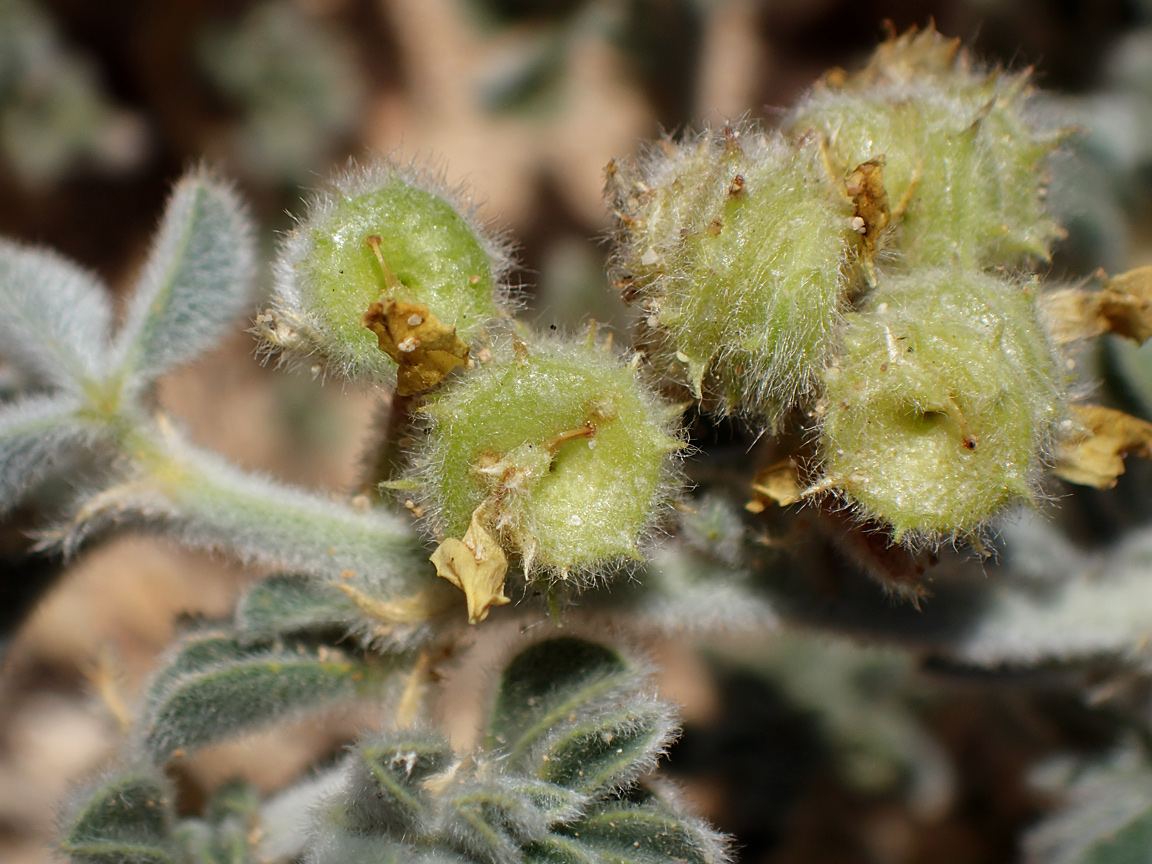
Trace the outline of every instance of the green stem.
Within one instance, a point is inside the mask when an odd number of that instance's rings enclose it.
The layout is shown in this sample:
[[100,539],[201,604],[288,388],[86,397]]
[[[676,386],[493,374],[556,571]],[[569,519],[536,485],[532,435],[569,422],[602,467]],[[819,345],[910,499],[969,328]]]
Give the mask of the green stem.
[[184,542],[194,547],[226,549],[243,560],[271,564],[321,576],[359,575],[394,580],[397,591],[403,587],[400,578],[411,573],[419,541],[407,520],[380,509],[356,506],[244,471],[188,442],[162,415],[152,420],[119,414],[105,416],[117,448],[131,467],[128,480],[96,495],[79,510],[65,542],[70,545],[101,525],[132,517],[171,525]]

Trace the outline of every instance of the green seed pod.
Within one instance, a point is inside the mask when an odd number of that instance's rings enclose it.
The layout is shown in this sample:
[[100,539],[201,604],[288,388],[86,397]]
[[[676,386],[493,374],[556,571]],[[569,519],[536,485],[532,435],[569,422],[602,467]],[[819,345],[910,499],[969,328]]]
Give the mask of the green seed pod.
[[922,271],[885,281],[870,296],[864,311],[849,314],[840,357],[825,373],[826,404],[819,432],[826,486],[838,488],[864,515],[891,525],[896,540],[936,540],[974,535],[991,517],[1015,501],[1031,499],[1054,425],[1065,411],[1062,379],[1054,352],[1035,312],[1035,281],[1019,285],[979,273],[954,268]]
[[[424,490],[429,522],[439,538],[492,533],[509,553],[519,553],[526,573],[537,569],[563,575],[593,572],[622,559],[640,559],[639,544],[670,499],[674,454],[684,446],[673,430],[678,410],[661,403],[639,383],[635,370],[589,342],[542,341],[501,347],[493,358],[434,398],[424,407],[430,426],[416,478]],[[483,531],[471,528],[478,521]]]
[[1045,161],[1064,132],[1045,128],[1039,111],[1030,99],[1029,72],[977,71],[957,40],[946,40],[931,28],[922,32],[911,31],[880,46],[867,68],[849,77],[840,71],[827,75],[795,108],[785,127],[798,137],[814,131],[824,141],[833,170],[846,179],[861,163],[876,162],[882,166],[883,185],[900,226],[897,245],[910,265],[946,266],[955,261],[975,267],[1016,264],[1028,258],[1047,259],[1051,242],[1061,235],[1059,227],[1044,211]]
[[416,393],[437,383],[453,367],[464,363],[469,343],[479,338],[488,323],[505,313],[506,300],[502,281],[511,263],[503,240],[487,234],[460,190],[448,190],[438,176],[386,162],[344,173],[311,201],[307,214],[283,241],[276,265],[272,311],[258,318],[257,329],[268,347],[314,358],[348,378],[391,384],[400,372],[400,389]]
[[688,382],[697,396],[714,389],[722,410],[743,410],[774,425],[818,380],[839,323],[847,283],[852,207],[834,193],[814,144],[798,148],[778,136],[741,125],[655,150],[638,166],[609,167],[609,192],[618,219],[621,248],[616,260],[617,280],[630,296],[641,299],[647,322],[669,354],[685,365]]

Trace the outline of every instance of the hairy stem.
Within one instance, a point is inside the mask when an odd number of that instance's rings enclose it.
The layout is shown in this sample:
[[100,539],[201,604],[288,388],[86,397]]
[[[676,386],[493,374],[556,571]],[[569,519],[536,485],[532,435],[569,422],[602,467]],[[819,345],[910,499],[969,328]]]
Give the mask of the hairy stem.
[[362,507],[285,485],[261,475],[248,473],[191,444],[161,415],[148,420],[120,416],[107,420],[115,429],[115,443],[127,467],[125,481],[93,496],[80,507],[71,524],[51,538],[71,547],[102,525],[131,520],[175,526],[182,541],[199,548],[225,548],[243,560],[277,565],[320,576],[367,575],[391,581],[400,589],[401,570],[408,569],[417,540],[407,520],[377,509]]

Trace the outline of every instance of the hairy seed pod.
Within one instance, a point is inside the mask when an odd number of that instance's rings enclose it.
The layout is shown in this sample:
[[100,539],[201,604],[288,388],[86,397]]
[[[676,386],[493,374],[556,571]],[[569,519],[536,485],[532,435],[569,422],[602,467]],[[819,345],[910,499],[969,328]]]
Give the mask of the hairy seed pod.
[[272,311],[259,319],[257,329],[270,348],[319,359],[347,378],[390,383],[400,376],[400,389],[417,393],[433,385],[456,365],[464,365],[469,345],[493,319],[504,314],[506,303],[501,282],[510,264],[507,247],[484,230],[460,190],[448,190],[438,176],[387,162],[345,173],[314,198],[300,224],[285,237],[276,266]]
[[928,540],[972,535],[993,516],[1015,501],[1031,499],[1054,425],[1064,412],[1063,386],[1056,357],[1035,311],[1035,281],[1012,285],[992,276],[953,268],[921,271],[883,281],[861,312],[849,314],[840,357],[825,373],[826,406],[820,428],[820,447],[827,484],[838,488],[865,516],[890,524],[897,540]]
[[828,75],[795,107],[785,127],[796,136],[815,134],[826,148],[832,171],[845,179],[861,164],[879,164],[889,204],[900,217],[898,247],[909,265],[946,266],[955,261],[975,267],[1016,264],[1030,258],[1046,259],[1060,228],[1044,211],[1045,178],[1044,162],[1064,132],[1048,127],[1031,99],[1028,72],[978,71],[957,40],[946,40],[931,27],[923,32],[912,30],[880,46],[869,65],[851,77],[838,70]]
[[609,166],[609,192],[617,217],[621,247],[616,260],[619,282],[644,306],[648,326],[656,331],[668,355],[679,361],[696,396],[713,389],[722,410],[742,410],[773,425],[818,381],[840,318],[847,282],[851,208],[833,192],[815,146],[798,147],[742,124],[653,150],[638,166]]
[[425,508],[439,537],[463,537],[476,521],[511,553],[519,553],[527,573],[536,568],[563,575],[593,572],[616,561],[640,558],[639,544],[669,500],[674,454],[684,446],[673,430],[678,410],[662,404],[640,384],[634,371],[606,349],[587,343],[543,341],[501,347],[494,358],[433,398],[425,408],[430,425],[417,476],[426,496]]

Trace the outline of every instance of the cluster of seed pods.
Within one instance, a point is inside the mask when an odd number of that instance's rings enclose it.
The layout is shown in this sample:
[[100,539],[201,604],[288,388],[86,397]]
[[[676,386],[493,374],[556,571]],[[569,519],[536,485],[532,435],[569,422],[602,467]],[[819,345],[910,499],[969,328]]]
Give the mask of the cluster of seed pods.
[[257,329],[267,348],[327,373],[393,391],[393,410],[405,406],[413,427],[403,434],[405,469],[385,484],[402,490],[410,508],[438,546],[432,560],[439,574],[465,591],[471,621],[483,620],[491,606],[509,602],[502,588],[510,562],[518,562],[526,574],[581,584],[626,562],[642,560],[641,546],[676,495],[679,409],[666,404],[641,379],[636,356],[625,357],[591,331],[587,337],[543,336],[514,321],[505,280],[510,261],[506,244],[475,216],[464,190],[447,188],[438,176],[407,166],[389,163],[346,172],[315,197],[307,214],[283,241],[270,309],[258,319]]
[[798,497],[833,496],[907,545],[973,538],[1005,507],[1034,498],[1045,464],[1070,423],[1065,371],[1030,267],[1046,258],[1061,230],[1045,210],[1045,164],[1064,132],[1046,122],[1024,73],[979,68],[954,42],[929,29],[891,38],[855,75],[834,70],[813,87],[773,132],[746,122],[651,146],[639,159],[608,165],[608,195],[618,225],[614,280],[641,310],[637,353],[624,356],[589,338],[542,336],[513,320],[506,284],[508,245],[477,219],[464,190],[447,188],[437,175],[392,163],[345,173],[320,194],[282,245],[271,309],[257,322],[267,346],[348,378],[390,388],[416,419],[405,472],[389,477],[436,544],[436,571],[464,591],[473,622],[504,601],[504,574],[514,561],[529,575],[581,583],[643,556],[642,545],[678,494],[679,408],[662,400],[643,377],[677,381],[708,409],[739,414],[773,434],[794,423],[810,431],[811,457],[794,463]]
[[1045,211],[1045,162],[1063,133],[1046,125],[1028,84],[1028,74],[979,69],[955,42],[931,29],[907,33],[883,43],[863,71],[830,73],[800,100],[777,132],[741,123],[679,142],[662,142],[635,162],[610,165],[608,191],[619,225],[615,280],[642,309],[642,336],[660,368],[682,380],[706,405],[747,416],[773,432],[797,416],[816,431],[817,457],[806,478],[808,491],[836,493],[862,517],[889,526],[894,541],[915,543],[972,537],[1007,505],[1033,497],[1050,444],[1066,410],[1064,373],[1044,322],[1030,265],[1045,258],[1060,229]]

